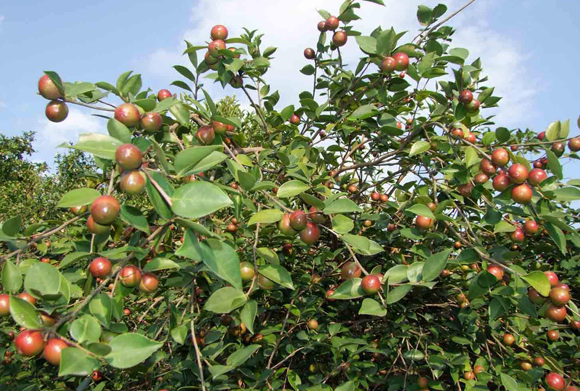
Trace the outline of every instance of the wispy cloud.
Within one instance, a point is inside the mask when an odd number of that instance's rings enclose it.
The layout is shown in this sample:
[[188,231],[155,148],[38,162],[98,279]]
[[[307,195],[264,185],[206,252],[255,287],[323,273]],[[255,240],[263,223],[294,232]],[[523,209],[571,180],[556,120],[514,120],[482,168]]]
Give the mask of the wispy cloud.
[[1,109],[5,109],[7,108],[7,104],[3,101],[0,101],[0,111]]

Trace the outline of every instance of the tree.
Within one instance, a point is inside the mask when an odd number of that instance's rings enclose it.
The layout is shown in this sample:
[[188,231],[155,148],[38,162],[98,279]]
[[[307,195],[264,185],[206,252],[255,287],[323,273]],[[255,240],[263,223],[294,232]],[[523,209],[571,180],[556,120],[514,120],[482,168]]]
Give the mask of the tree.
[[[580,199],[579,180],[564,182],[560,159],[577,159],[580,139],[569,137],[570,121],[555,121],[542,133],[496,126],[486,112],[501,100],[487,83],[480,58],[468,63],[469,50],[453,47],[446,6],[419,7],[417,15],[421,27],[417,37],[378,28],[366,37],[350,26],[363,2],[348,0],[334,16],[322,9],[317,46],[304,54],[312,62],[300,71],[313,79],[313,90],[300,93],[299,104],[278,108],[279,92],[270,90],[266,77],[275,48],[263,48],[257,30],[229,39],[226,26],[215,26],[209,46],[186,45],[191,67],[174,66],[185,79],[171,83],[184,93],[143,90],[141,75],[126,71],[115,83],[65,83],[56,72],[45,72],[38,91],[49,100],[49,119],[62,121],[70,103],[88,107],[108,117],[107,134],[82,135],[71,148],[91,154],[102,171],[100,183],[68,191],[58,202],[59,218],[46,229],[35,225],[23,226],[16,215],[3,223],[1,239],[11,247],[3,256],[1,309],[3,331],[1,381],[14,389],[174,390],[183,389],[407,390],[434,389],[574,389],[580,374],[580,313],[573,299],[578,291],[578,211],[571,202]],[[232,99],[215,103],[201,81],[203,77],[244,94],[251,103],[252,113],[243,112]],[[353,69],[343,66],[339,47],[357,44],[363,55]],[[57,243],[40,263],[33,244],[54,236]],[[110,96],[121,99],[119,106],[105,101]],[[27,359],[43,350],[45,359]]]

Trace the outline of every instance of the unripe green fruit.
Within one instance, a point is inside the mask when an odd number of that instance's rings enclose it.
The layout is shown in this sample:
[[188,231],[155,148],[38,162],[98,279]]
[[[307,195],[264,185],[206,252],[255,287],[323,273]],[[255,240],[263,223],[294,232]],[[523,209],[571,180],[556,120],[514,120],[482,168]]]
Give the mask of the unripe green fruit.
[[248,262],[243,262],[241,263],[240,264],[240,268],[241,276],[243,283],[247,283],[251,281],[254,277],[255,273],[254,266]]
[[92,216],[89,216],[87,220],[87,227],[89,231],[90,232],[97,235],[100,234],[104,234],[108,233],[110,229],[110,225],[102,225],[95,222]]
[[271,280],[264,276],[260,274],[259,276],[258,274],[258,285],[261,289],[266,290],[271,290],[275,287],[275,283]]

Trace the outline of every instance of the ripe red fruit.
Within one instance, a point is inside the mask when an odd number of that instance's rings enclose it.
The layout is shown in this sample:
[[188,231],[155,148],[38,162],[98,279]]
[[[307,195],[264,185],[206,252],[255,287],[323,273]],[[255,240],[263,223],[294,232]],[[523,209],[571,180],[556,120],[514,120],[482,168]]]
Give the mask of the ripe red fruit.
[[305,244],[309,244],[311,245],[317,242],[320,236],[320,232],[318,227],[315,223],[309,222],[308,222],[306,227],[300,231],[300,238]]
[[496,277],[497,280],[502,280],[504,275],[503,269],[498,266],[494,265],[491,265],[487,267],[487,271]]
[[7,294],[0,294],[0,317],[2,317],[6,316],[10,314],[10,296]]
[[469,90],[463,90],[459,95],[458,100],[463,103],[466,104],[470,103],[473,99],[473,93]]
[[492,182],[493,188],[497,191],[504,191],[511,184],[511,180],[508,176],[504,174],[500,174],[494,178]]
[[495,165],[488,159],[484,158],[481,162],[480,164],[480,168],[482,172],[488,175],[494,175],[497,169]]
[[330,16],[325,22],[325,30],[328,31],[334,31],[338,28],[339,24],[339,20],[338,18],[334,16]]
[[464,139],[473,144],[476,143],[476,137],[474,133],[470,132],[469,132],[467,136]]
[[275,287],[275,283],[271,280],[264,276],[260,274],[258,276],[258,285],[261,289],[266,290],[271,290]]
[[294,114],[290,117],[289,121],[291,124],[296,125],[300,124],[300,117],[298,115]]
[[196,137],[199,143],[203,145],[209,145],[213,143],[215,139],[215,133],[212,127],[210,126],[206,126],[204,125],[199,128],[196,133]]
[[504,167],[508,163],[510,158],[508,153],[505,149],[501,148],[494,150],[491,156],[493,164],[498,167]]
[[160,130],[163,124],[162,118],[160,114],[156,112],[148,112],[143,115],[140,120],[141,127],[145,130],[150,131],[156,131]]
[[115,119],[123,124],[128,127],[133,127],[138,125],[140,118],[140,114],[139,110],[136,105],[129,103],[125,103],[120,105],[115,109],[114,116]]
[[348,38],[346,32],[344,31],[338,31],[334,33],[332,40],[334,45],[338,47],[343,47],[346,43]]
[[44,342],[42,334],[38,331],[28,330],[24,330],[16,337],[14,342],[18,352],[23,355],[29,357],[35,356],[43,350],[44,346]]
[[533,362],[536,367],[537,366],[541,367],[541,366],[545,365],[545,361],[544,358],[538,356],[533,359]]
[[158,100],[161,101],[166,99],[172,97],[172,95],[170,91],[166,89],[160,89],[157,95]]
[[533,195],[532,189],[526,184],[521,184],[514,187],[513,188],[511,194],[512,200],[521,204],[529,203],[532,199]]
[[241,263],[240,264],[240,269],[242,281],[245,283],[249,282],[253,279],[255,274],[254,267],[253,265],[248,262],[243,262]]
[[92,216],[89,216],[87,220],[87,227],[89,231],[90,232],[94,234],[105,234],[109,232],[110,228],[110,226],[106,225],[102,225],[95,222]]
[[485,184],[489,179],[488,175],[487,175],[484,173],[478,173],[474,178],[474,182],[479,185]]
[[48,103],[45,110],[45,114],[48,119],[52,122],[58,123],[63,121],[67,118],[68,114],[68,106],[63,101],[53,100]]
[[224,41],[222,40],[216,39],[218,40],[214,40],[208,45],[208,49],[210,56],[214,57],[218,57],[219,55],[219,50],[224,50],[226,49],[226,45]]
[[545,271],[544,273],[548,279],[550,283],[551,286],[554,287],[558,284],[559,280],[556,274],[552,271]]
[[116,149],[115,156],[117,164],[125,171],[136,169],[140,167],[142,163],[142,154],[139,148],[133,144],[127,143],[120,146]]
[[545,131],[540,132],[537,136],[537,137],[541,142],[545,137]]
[[472,99],[469,103],[465,104],[465,107],[468,112],[473,113],[477,112],[479,110],[480,106],[480,102],[476,99]]
[[225,135],[228,129],[228,125],[220,122],[218,121],[212,121],[212,127],[215,133],[219,135]]
[[228,34],[228,30],[225,26],[221,25],[215,25],[211,30],[211,31],[210,35],[212,40],[224,40],[227,38]]
[[102,380],[103,376],[102,372],[98,371],[93,371],[91,377],[93,381],[98,382]]
[[570,322],[570,326],[572,329],[577,331],[580,330],[580,321],[573,320]]
[[144,273],[140,281],[139,286],[139,290],[146,293],[151,293],[157,290],[159,283],[159,279],[155,274],[151,273]]
[[474,368],[474,373],[477,375],[481,373],[486,371],[485,367],[484,367],[480,365],[476,365]]
[[327,31],[326,30],[326,28],[325,21],[320,21],[317,25],[318,30],[321,32]]
[[393,56],[396,62],[396,70],[399,71],[405,71],[407,68],[409,64],[409,57],[406,53],[400,52],[396,52]]
[[361,275],[362,270],[361,269],[358,265],[357,263],[350,261],[345,263],[342,267],[341,272],[341,278],[345,280],[348,280],[354,278],[359,278]]
[[381,194],[380,197],[380,201],[384,203],[388,201],[388,196],[385,194]]
[[300,231],[306,228],[307,224],[307,215],[301,210],[297,210],[291,214],[289,218],[290,224],[290,225],[294,230],[299,231]]
[[538,226],[537,222],[533,220],[528,220],[524,223],[523,228],[523,229],[526,234],[533,235],[537,233],[539,229]]
[[348,189],[347,190],[352,194],[357,192],[358,190],[357,186],[353,184],[353,185],[348,186]]
[[396,69],[397,63],[394,57],[387,57],[382,60],[381,65],[381,70],[384,72],[388,73],[392,72]]
[[363,278],[361,283],[361,287],[364,293],[367,294],[374,294],[378,292],[381,286],[381,282],[378,276],[373,274],[374,275],[368,275]]
[[552,304],[550,304],[547,309],[546,312],[546,317],[551,320],[557,322],[561,322],[565,320],[567,313],[567,312],[565,307],[556,306]]
[[460,128],[454,128],[451,133],[453,138],[458,139],[462,139],[466,136],[465,135],[464,131]]
[[127,173],[123,175],[120,183],[120,187],[122,191],[130,195],[134,195],[141,194],[145,190],[146,182],[146,175],[140,171],[134,170]]
[[43,351],[43,356],[50,364],[55,365],[59,365],[61,360],[61,350],[70,346],[64,341],[58,338],[52,338],[47,341]]
[[580,391],[580,388],[579,388],[575,386],[570,385],[566,387],[565,391]]
[[514,242],[521,243],[525,240],[525,236],[523,231],[521,228],[517,227],[516,227],[515,231],[510,235],[511,240]]
[[112,263],[107,259],[103,257],[98,257],[93,260],[90,265],[89,269],[94,278],[103,278],[107,277],[110,273],[112,269]]
[[514,163],[516,164],[512,164],[508,171],[508,175],[513,183],[524,183],[528,177],[528,170],[525,165],[518,163]]
[[562,288],[557,288],[555,287],[550,290],[549,297],[551,301],[554,305],[560,306],[564,306],[569,302],[570,298],[570,294],[569,290]]
[[45,74],[39,79],[38,86],[38,90],[41,96],[42,96],[46,99],[51,100],[55,100],[63,97],[59,91],[57,87],[49,77],[49,76]]
[[120,272],[120,280],[123,285],[127,287],[135,287],[140,282],[141,278],[141,272],[135,265],[129,265],[122,268]]
[[316,56],[316,55],[315,51],[311,48],[306,48],[304,51],[304,57],[307,59],[311,60],[315,58]]
[[[544,166],[541,160],[542,159],[537,159],[539,160],[534,161],[533,166],[535,168],[542,169]],[[530,175],[531,177],[531,173],[530,171]]]
[[503,337],[503,343],[508,346],[510,346],[514,344],[515,342],[515,338],[512,334],[506,333]]
[[92,204],[91,207],[91,215],[94,221],[95,222],[102,225],[106,225],[110,224],[115,221],[118,216],[120,212],[120,205],[116,198],[112,196],[108,195],[98,197]]
[[563,283],[559,283],[555,285],[554,284],[553,288],[561,288],[569,291],[570,289],[568,285]]
[[564,378],[560,375],[556,373],[548,373],[545,377],[545,382],[549,389],[556,391],[563,391],[565,387],[565,383]]
[[331,289],[328,289],[326,293],[326,297],[328,301],[334,301],[337,300],[330,297],[334,294],[335,291]]
[[466,183],[468,184],[463,184],[458,187],[459,193],[464,197],[470,197],[473,189],[473,185],[470,183]]
[[556,330],[549,330],[547,333],[547,338],[551,341],[553,342],[558,340],[559,338],[559,332]]
[[415,223],[417,227],[423,230],[426,230],[430,228],[434,225],[434,220],[428,217],[418,215],[415,220]]
[[547,178],[547,174],[546,173],[543,169],[539,168],[535,168],[530,171],[528,178],[528,182],[533,186],[535,186],[539,184]]
[[374,201],[379,201],[380,199],[380,194],[377,192],[372,192],[371,195],[371,199]]
[[580,150],[580,137],[577,137],[570,139],[568,143],[568,146],[571,151],[576,152]]
[[23,292],[17,295],[17,297],[21,299],[26,301],[32,305],[36,305],[37,299],[32,296],[28,293],[27,292]]

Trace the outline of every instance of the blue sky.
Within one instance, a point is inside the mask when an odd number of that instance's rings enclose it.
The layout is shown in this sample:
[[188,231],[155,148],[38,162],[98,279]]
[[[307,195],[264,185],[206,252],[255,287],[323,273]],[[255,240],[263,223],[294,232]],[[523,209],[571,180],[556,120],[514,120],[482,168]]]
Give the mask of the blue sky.
[[[143,75],[144,85],[156,90],[166,87],[179,76],[170,66],[180,61],[184,37],[197,44],[205,41],[212,25],[220,23],[228,26],[232,35],[238,34],[243,26],[258,28],[265,33],[266,46],[279,46],[270,76],[272,88],[282,90],[282,104],[295,103],[298,92],[309,88],[311,80],[297,72],[306,63],[302,56],[303,47],[314,45],[317,36],[316,23],[320,18],[315,10],[321,8],[336,13],[342,1],[328,0],[208,0],[163,2],[147,0],[137,2],[104,0],[97,2],[60,1],[56,6],[54,2],[29,0],[3,2],[0,6],[0,50],[3,58],[0,68],[0,133],[13,135],[29,129],[39,131],[38,160],[52,161],[55,145],[68,140],[75,141],[80,132],[106,131],[103,120],[90,116],[91,112],[75,107],[66,121],[61,124],[50,124],[44,117],[45,100],[36,95],[37,81],[43,70],[55,70],[67,81],[107,81],[114,83],[119,74],[129,69]],[[554,120],[572,118],[571,135],[580,133],[575,123],[580,111],[577,97],[580,81],[574,70],[580,61],[580,54],[572,44],[580,39],[580,28],[573,16],[580,15],[580,2],[564,0],[549,5],[539,0],[516,1],[478,0],[451,22],[458,30],[455,46],[470,47],[472,60],[481,55],[489,81],[504,98],[498,114],[498,125],[529,127],[539,132]],[[415,15],[417,4],[436,5],[438,1],[386,0],[387,8],[364,2],[360,12],[365,23],[358,23],[358,29],[367,34],[380,23],[385,29],[394,26],[397,31],[409,30],[413,36],[418,26]],[[345,55],[354,61],[360,53],[354,42],[349,42]],[[445,1],[451,11],[462,5],[466,0]],[[218,96],[234,92],[210,86],[210,90]]]

